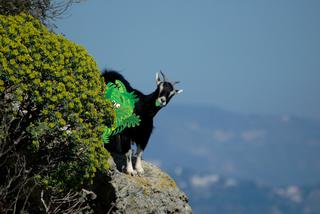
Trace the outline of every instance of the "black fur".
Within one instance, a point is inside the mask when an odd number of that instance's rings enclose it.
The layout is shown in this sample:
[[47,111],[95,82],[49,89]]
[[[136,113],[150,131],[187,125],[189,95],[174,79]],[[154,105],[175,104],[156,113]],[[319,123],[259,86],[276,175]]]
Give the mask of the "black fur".
[[[158,85],[156,90],[150,94],[146,95],[139,91],[131,87],[129,83],[122,75],[115,71],[109,71],[105,70],[103,74],[104,79],[106,83],[111,82],[115,83],[115,80],[121,80],[125,86],[128,92],[134,92],[139,99],[135,106],[134,112],[140,116],[141,121],[139,126],[131,128],[127,128],[118,136],[116,138],[120,138],[121,143],[122,153],[126,153],[131,147],[131,143],[136,143],[143,151],[146,147],[152,132],[153,128],[153,118],[162,107],[155,105],[157,99],[162,96],[166,98],[166,105],[172,97],[171,91],[175,90],[173,84],[169,82],[163,81],[161,82],[163,91],[160,95],[160,86]],[[108,145],[110,150],[114,150],[114,147]]]

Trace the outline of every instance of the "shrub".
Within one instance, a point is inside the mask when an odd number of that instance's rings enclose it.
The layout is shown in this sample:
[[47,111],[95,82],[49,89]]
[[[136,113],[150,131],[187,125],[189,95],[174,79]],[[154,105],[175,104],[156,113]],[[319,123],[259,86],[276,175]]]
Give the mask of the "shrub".
[[[16,179],[16,183],[20,182],[25,184],[28,193],[30,183],[39,185],[48,191],[61,192],[79,188],[89,182],[94,176],[97,170],[102,171],[108,169],[107,161],[109,154],[103,147],[101,138],[104,128],[112,123],[113,114],[112,105],[103,98],[103,84],[98,67],[92,58],[85,49],[69,41],[61,35],[57,35],[51,32],[36,19],[26,14],[7,16],[0,15],[0,118],[1,122],[0,129],[0,188],[5,187],[16,174],[17,162],[24,168],[23,175]],[[1,203],[5,203],[0,190],[0,213],[1,211]],[[14,198],[17,192],[13,191]]]

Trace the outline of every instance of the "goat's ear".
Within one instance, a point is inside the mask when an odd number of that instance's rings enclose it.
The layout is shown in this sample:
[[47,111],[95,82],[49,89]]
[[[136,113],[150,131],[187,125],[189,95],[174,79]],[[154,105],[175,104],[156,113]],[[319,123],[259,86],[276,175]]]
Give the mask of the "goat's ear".
[[176,94],[179,94],[183,92],[183,90],[181,88],[180,90],[176,90]]
[[158,86],[161,82],[161,81],[158,71],[156,74],[156,83]]
[[176,81],[171,84],[175,85],[179,83],[180,83],[180,81]]

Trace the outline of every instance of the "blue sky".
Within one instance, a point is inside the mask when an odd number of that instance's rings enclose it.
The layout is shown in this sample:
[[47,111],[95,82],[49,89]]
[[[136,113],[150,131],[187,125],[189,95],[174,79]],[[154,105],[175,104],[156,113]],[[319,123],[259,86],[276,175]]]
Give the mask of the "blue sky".
[[95,59],[101,69],[106,67],[118,70],[138,89],[146,93],[155,89],[155,73],[161,69],[171,80],[181,80],[180,86],[185,92],[171,100],[177,104],[202,105],[215,105],[236,112],[283,115],[294,115],[320,119],[320,1],[316,0],[200,0],[137,0],[133,1],[105,0],[88,0],[80,4],[74,5],[66,17],[56,22],[58,32],[64,33],[66,37],[84,46]]

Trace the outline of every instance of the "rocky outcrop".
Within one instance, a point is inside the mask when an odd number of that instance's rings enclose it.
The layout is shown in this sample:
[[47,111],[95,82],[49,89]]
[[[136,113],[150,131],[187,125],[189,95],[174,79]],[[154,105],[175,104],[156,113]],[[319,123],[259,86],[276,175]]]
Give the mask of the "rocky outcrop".
[[[150,213],[158,214],[163,213],[192,213],[192,210],[188,203],[188,198],[177,186],[174,180],[169,175],[162,171],[157,167],[150,163],[143,161],[142,165],[143,165],[145,172],[142,176],[131,176],[121,172],[121,166],[123,166],[125,160],[123,156],[113,155],[114,161],[111,159],[111,169],[108,176],[100,176],[97,178],[95,191],[101,204],[96,209],[97,213],[113,213],[115,214],[126,213],[130,214],[141,213],[145,214]],[[101,210],[106,208],[108,206],[108,210]]]

